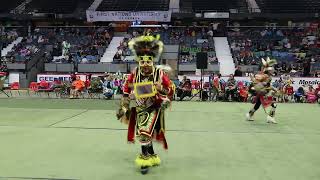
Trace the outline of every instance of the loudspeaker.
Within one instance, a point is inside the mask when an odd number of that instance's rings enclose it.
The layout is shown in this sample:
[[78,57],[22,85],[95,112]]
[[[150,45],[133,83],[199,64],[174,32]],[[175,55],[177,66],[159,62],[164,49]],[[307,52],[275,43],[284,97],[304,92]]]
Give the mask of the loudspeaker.
[[208,61],[207,53],[205,52],[198,52],[196,55],[196,68],[199,69],[207,69]]

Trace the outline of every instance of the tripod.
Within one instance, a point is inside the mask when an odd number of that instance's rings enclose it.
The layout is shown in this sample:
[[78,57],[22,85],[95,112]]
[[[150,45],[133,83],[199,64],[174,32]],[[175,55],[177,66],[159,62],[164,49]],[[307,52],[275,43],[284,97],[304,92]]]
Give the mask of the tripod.
[[3,79],[0,75],[0,93],[2,93],[6,95],[7,97],[11,97],[5,92],[4,92],[3,88],[4,90],[4,77]]

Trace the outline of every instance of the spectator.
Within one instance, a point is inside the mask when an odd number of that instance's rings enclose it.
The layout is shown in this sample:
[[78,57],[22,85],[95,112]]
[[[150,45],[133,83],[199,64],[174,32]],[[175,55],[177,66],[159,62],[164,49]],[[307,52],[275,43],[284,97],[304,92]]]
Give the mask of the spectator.
[[114,56],[113,60],[116,61],[121,61],[121,54],[120,54],[117,52]]
[[320,102],[320,84],[317,85],[319,86],[315,89],[315,93],[317,97],[318,102]]
[[70,99],[77,98],[78,98],[81,93],[83,90],[85,86],[85,84],[80,78],[80,76],[76,76],[76,80],[72,82],[72,84],[70,92]]
[[307,102],[309,103],[313,103],[316,102],[317,98],[315,91],[315,90],[311,84],[308,88],[307,95],[306,93],[307,98]]
[[190,79],[187,79],[185,75],[184,78],[179,86],[177,90],[177,96],[181,98],[179,100],[181,101],[187,96],[191,97],[192,93],[192,85]]
[[113,87],[112,78],[109,74],[109,76],[105,78],[105,80],[103,84],[103,94],[107,99],[111,99],[113,96],[114,92],[113,91]]
[[213,85],[212,91],[213,91],[212,93],[211,100],[216,101],[218,100],[219,93],[221,92],[221,86],[220,82],[221,74],[219,73],[217,77],[214,78],[212,84],[213,82],[212,87]]
[[303,102],[303,98],[305,94],[303,87],[299,87],[295,93],[295,95],[294,93],[295,102],[302,103]]
[[234,74],[235,77],[242,77],[243,75],[243,71],[242,73],[241,68],[242,67],[238,66],[237,67]]
[[235,75],[231,74],[227,82],[226,91],[226,99],[230,101],[235,99],[235,94],[237,89],[236,88],[236,79],[235,81],[234,76]]

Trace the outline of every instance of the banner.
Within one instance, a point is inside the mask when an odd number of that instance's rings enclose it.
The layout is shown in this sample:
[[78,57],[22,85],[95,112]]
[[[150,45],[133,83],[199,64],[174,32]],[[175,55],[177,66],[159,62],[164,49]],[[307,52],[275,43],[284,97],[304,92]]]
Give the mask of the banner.
[[[308,86],[312,84],[313,88],[317,88],[320,83],[320,78],[315,78],[317,77],[312,78],[306,77],[293,77],[292,80],[293,80],[292,85],[294,89],[295,90],[304,85]],[[236,81],[241,81],[246,83],[250,83],[251,81],[249,77],[235,77]],[[200,76],[192,75],[194,76],[187,76],[187,78],[191,80],[195,80],[199,81],[200,80]],[[278,77],[273,77],[272,79],[272,83],[279,81],[280,78]],[[203,76],[204,80],[204,82],[209,82],[209,76],[207,75],[208,76]],[[223,76],[225,77],[221,77],[221,80],[225,82],[227,82],[227,81],[229,77]],[[180,81],[183,79],[183,76],[180,76],[178,77]]]
[[10,83],[10,84],[14,82],[21,82],[19,81],[20,79],[20,74],[17,72],[10,72],[8,76],[8,81],[9,79],[8,83]]
[[[71,81],[71,75],[69,74],[38,74],[37,76],[37,80],[38,84],[41,80],[44,80],[48,82],[59,81]],[[80,78],[82,81],[86,81],[86,76],[88,75],[84,74],[76,74],[76,76],[80,76]]]
[[229,13],[227,12],[205,12],[204,14],[204,18],[218,18],[216,19],[221,18],[229,18]]
[[88,10],[86,11],[87,17],[87,21],[89,22],[104,21],[149,21],[166,22],[170,22],[171,20],[171,11],[136,11],[138,12],[132,11],[96,11]]

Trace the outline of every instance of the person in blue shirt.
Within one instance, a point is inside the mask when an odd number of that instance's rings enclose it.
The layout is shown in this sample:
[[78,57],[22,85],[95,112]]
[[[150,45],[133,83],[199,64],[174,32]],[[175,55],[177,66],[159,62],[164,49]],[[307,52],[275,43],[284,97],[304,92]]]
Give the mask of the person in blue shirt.
[[112,98],[114,93],[113,90],[113,83],[110,77],[109,77],[107,78],[106,78],[103,84],[103,94],[107,99],[111,99]]

